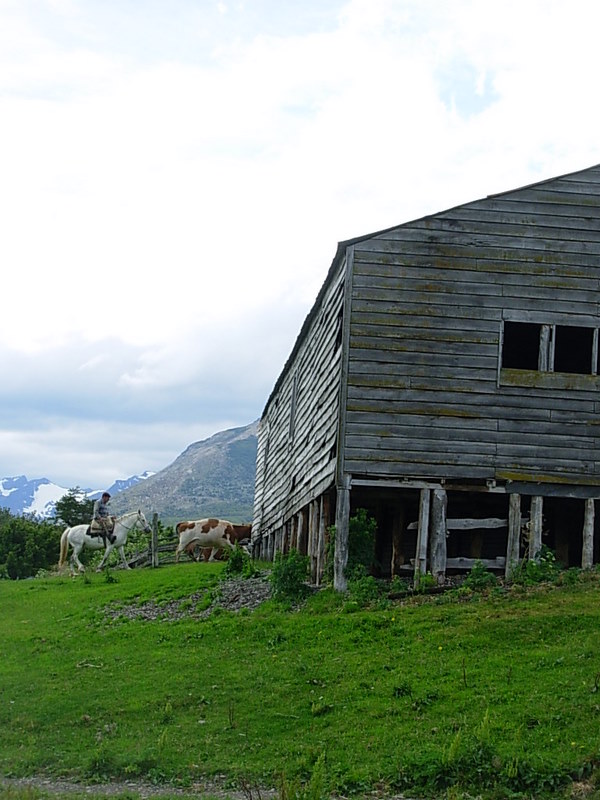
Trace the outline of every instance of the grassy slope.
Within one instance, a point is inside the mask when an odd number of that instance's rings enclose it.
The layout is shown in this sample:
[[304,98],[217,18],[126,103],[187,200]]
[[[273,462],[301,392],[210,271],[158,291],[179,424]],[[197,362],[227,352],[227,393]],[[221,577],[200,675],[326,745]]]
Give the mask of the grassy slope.
[[0,775],[52,774],[80,778],[143,777],[184,783],[211,773],[273,785],[281,775],[308,779],[324,753],[329,789],[347,792],[381,787],[424,790],[459,782],[476,791],[484,787],[492,770],[503,787],[550,789],[565,775],[594,765],[600,757],[600,590],[597,574],[576,586],[451,602],[444,597],[348,614],[340,597],[323,591],[301,613],[286,611],[269,602],[253,613],[224,613],[176,622],[111,619],[103,611],[108,605],[171,600],[211,589],[222,565],[180,564],[153,570],[114,573],[116,583],[94,573],[87,580],[53,577],[18,583],[0,582]]

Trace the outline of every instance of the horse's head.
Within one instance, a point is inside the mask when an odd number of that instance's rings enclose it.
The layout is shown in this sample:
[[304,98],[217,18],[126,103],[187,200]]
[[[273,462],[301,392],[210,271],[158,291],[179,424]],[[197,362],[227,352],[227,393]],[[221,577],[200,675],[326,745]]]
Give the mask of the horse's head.
[[136,523],[142,528],[145,533],[151,533],[152,529],[145,517],[145,516],[141,510],[138,510],[137,514]]

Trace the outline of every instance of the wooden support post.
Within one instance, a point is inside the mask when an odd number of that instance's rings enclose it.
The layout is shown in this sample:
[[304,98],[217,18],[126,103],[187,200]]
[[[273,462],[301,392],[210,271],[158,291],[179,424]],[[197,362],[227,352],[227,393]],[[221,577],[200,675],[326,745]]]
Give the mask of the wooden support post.
[[392,578],[400,573],[400,568],[405,562],[405,556],[403,546],[403,536],[405,524],[405,506],[402,504],[394,510],[392,525],[392,546],[391,569],[391,574]]
[[420,576],[426,574],[428,537],[429,525],[429,518],[431,498],[431,490],[427,489],[422,489],[420,493],[419,513],[417,542],[415,558],[414,583],[418,585]]
[[275,539],[276,533],[272,532],[268,534],[267,543],[268,561],[274,561],[276,548],[275,547]]
[[158,536],[158,513],[154,511],[152,521],[151,548],[151,566],[154,568],[159,566]]
[[447,494],[444,489],[434,489],[432,495],[431,501],[430,522],[430,567],[432,575],[435,577],[438,583],[443,585],[445,579],[447,552],[446,540],[447,534],[446,522]]
[[298,514],[297,541],[297,549],[300,554],[305,555],[307,550],[306,543],[306,536],[305,515],[304,511],[299,511]]
[[290,550],[297,549],[298,522],[298,515],[294,515],[292,518],[291,523]]
[[348,557],[348,544],[350,509],[350,494],[351,476],[345,473],[342,485],[338,487],[336,509],[336,526],[335,545],[334,568],[334,589],[337,591],[345,591],[347,587],[347,580],[345,574],[344,575]]
[[321,495],[319,503],[319,514],[318,537],[317,551],[316,574],[315,584],[320,587],[324,567],[325,549],[325,538],[328,515],[328,505],[329,501],[327,496]]
[[506,579],[510,578],[519,561],[520,555],[521,512],[521,496],[516,493],[509,495],[508,532],[507,551],[506,555],[505,576]]
[[531,498],[530,521],[529,544],[529,559],[537,561],[539,560],[542,544],[543,512],[543,496],[535,496]]
[[317,577],[317,557],[318,549],[319,527],[319,505],[317,500],[313,500],[310,505],[309,524],[309,547],[310,569],[311,582],[315,585]]
[[583,531],[582,560],[582,569],[591,569],[593,565],[594,539],[595,505],[595,501],[592,497],[585,500],[585,509]]

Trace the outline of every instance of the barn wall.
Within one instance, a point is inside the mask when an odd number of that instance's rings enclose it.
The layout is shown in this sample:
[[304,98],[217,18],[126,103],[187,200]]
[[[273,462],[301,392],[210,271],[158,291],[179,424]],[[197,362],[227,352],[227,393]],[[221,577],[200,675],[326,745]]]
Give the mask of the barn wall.
[[253,539],[259,539],[279,531],[298,512],[324,493],[334,483],[337,453],[337,436],[339,405],[342,315],[344,302],[345,260],[341,259],[329,277],[326,289],[308,327],[268,402],[259,424],[253,529]]
[[514,481],[600,486],[598,423],[600,378],[596,375],[529,370],[500,368],[503,329],[507,321],[600,328],[600,167],[469,204],[354,242],[343,470],[357,478],[419,478],[435,480]]

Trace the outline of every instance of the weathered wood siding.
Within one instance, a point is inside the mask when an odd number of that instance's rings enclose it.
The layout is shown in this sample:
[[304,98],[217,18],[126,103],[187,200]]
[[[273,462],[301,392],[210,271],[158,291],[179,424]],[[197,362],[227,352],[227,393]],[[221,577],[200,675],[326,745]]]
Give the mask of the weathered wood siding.
[[355,242],[349,248],[349,259],[353,259],[343,469],[354,477],[526,481],[600,486],[600,394],[599,376],[499,369],[503,322],[507,320],[600,328],[600,167],[595,168],[468,204]]
[[344,300],[345,261],[342,257],[329,275],[319,304],[311,312],[295,348],[267,404],[259,425],[253,528],[254,539],[278,531],[296,513],[334,484],[337,453],[337,433],[339,412],[342,341],[342,319]]

